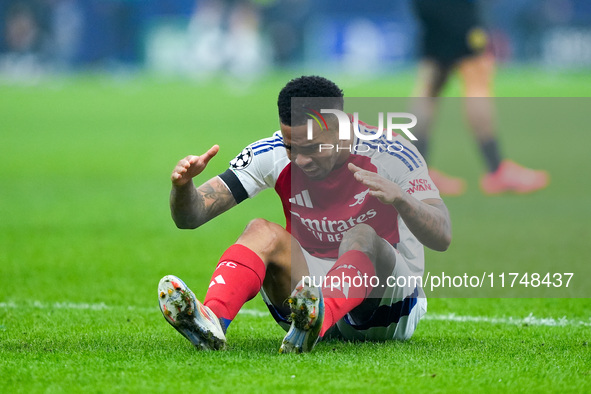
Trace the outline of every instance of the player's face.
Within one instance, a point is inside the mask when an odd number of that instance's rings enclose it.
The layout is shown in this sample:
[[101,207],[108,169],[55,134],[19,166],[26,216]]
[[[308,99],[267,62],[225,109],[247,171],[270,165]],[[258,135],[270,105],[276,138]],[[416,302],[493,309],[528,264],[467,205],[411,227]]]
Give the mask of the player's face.
[[321,130],[317,124],[314,124],[313,133],[313,138],[309,140],[307,134],[307,125],[293,126],[294,127],[281,124],[281,129],[288,156],[292,162],[300,168],[309,178],[319,180],[327,177],[334,168],[343,163],[348,155],[348,150],[337,150],[336,147],[339,146],[338,132],[334,131],[338,129],[338,124],[334,125],[329,123],[329,130]]

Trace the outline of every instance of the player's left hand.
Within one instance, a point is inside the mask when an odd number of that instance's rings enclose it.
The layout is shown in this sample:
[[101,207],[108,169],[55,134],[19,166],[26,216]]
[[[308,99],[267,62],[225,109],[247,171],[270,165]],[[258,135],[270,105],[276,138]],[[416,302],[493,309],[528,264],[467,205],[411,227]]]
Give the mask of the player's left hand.
[[348,169],[353,173],[356,180],[369,188],[370,190],[369,194],[379,199],[383,204],[392,204],[403,195],[404,192],[398,184],[386,179],[374,172],[365,170],[351,163],[348,164]]

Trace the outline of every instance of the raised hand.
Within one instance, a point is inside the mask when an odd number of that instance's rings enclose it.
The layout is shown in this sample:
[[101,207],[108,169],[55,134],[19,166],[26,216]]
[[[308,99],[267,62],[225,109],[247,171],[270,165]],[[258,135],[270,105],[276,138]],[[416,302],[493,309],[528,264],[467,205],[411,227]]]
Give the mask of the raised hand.
[[194,177],[200,174],[206,167],[210,159],[218,153],[219,149],[219,145],[214,145],[205,153],[199,156],[190,155],[180,160],[177,164],[172,173],[171,178],[173,185],[178,186],[182,186],[186,184]]
[[393,204],[404,193],[398,184],[386,179],[374,172],[365,170],[351,163],[348,164],[348,169],[353,173],[356,180],[369,188],[370,190],[369,194],[374,197],[378,198],[383,204]]

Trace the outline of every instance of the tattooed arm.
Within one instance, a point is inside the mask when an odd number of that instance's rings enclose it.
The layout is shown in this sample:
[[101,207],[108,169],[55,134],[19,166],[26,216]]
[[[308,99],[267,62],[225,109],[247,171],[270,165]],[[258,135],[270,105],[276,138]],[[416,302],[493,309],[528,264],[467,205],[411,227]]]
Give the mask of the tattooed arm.
[[434,250],[441,251],[446,251],[451,242],[451,223],[448,210],[443,201],[438,199],[427,199],[420,201],[403,191],[398,199],[396,199],[393,203],[402,218],[410,230],[422,244]]
[[171,176],[172,184],[172,189],[170,197],[170,206],[173,219],[178,228],[187,229],[197,228],[211,219],[236,205],[234,197],[219,177],[214,177],[197,188],[193,184],[193,178],[202,172],[211,158],[217,154],[219,148],[216,144],[201,156],[189,156],[179,161]]
[[419,201],[402,190],[399,185],[382,177],[376,173],[364,170],[350,163],[348,168],[354,173],[355,179],[368,187],[371,195],[379,199],[383,204],[393,204],[409,229],[422,244],[437,251],[445,251],[450,246],[452,234],[449,213],[443,201],[435,198]]
[[200,226],[216,216],[236,205],[236,202],[232,194],[218,176],[214,177],[197,188],[190,182],[182,186],[173,186],[171,193],[170,201],[171,213],[174,221],[178,228],[185,229],[193,229]]

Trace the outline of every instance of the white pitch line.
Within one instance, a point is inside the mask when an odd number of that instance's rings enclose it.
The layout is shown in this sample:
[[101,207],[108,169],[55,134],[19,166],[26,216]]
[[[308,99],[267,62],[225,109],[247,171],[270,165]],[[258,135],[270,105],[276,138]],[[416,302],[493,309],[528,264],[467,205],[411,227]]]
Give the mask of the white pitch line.
[[[79,303],[65,302],[45,303],[38,301],[28,303],[20,304],[19,305],[12,301],[8,302],[0,302],[0,309],[18,309],[23,308],[46,309],[92,310],[96,311],[114,309],[126,309],[130,311],[141,311],[143,312],[158,311],[158,306],[150,308],[151,307],[123,306],[110,306],[103,303]],[[264,317],[269,316],[269,312],[251,309],[241,309],[238,314],[256,317]]]
[[267,317],[271,317],[270,312],[251,309],[241,309],[239,312],[240,315],[246,315],[260,318]]
[[[476,323],[542,326],[553,327],[580,326],[591,327],[591,318],[587,321],[567,319],[566,316],[559,318],[544,317],[546,318],[537,317],[530,313],[527,317],[497,317],[457,315],[453,313],[445,314],[440,314],[428,313],[422,318],[427,321],[447,321],[463,323],[465,322]],[[22,304],[17,304],[12,301],[7,302],[0,302],[0,309],[22,309],[20,308],[79,310],[86,310],[99,311],[113,309],[126,309],[131,311],[154,312],[158,310],[157,306],[150,308],[151,307],[123,306],[110,306],[104,303],[79,303],[65,302],[45,303],[38,301]],[[261,318],[269,316],[269,312],[252,309],[242,309],[238,314]]]
[[447,314],[432,314],[428,313],[422,318],[425,320],[442,321],[465,322],[514,325],[550,326],[556,326],[560,327],[569,326],[582,326],[591,327],[591,317],[589,321],[571,320],[567,319],[566,316],[559,318],[543,318],[537,317],[530,313],[526,318],[506,317],[467,316],[457,315],[453,313]]

